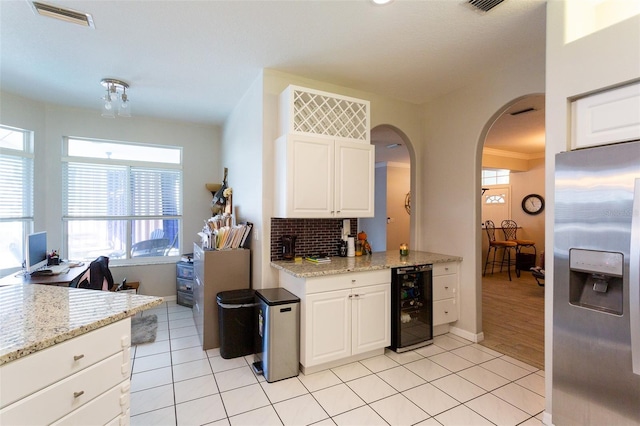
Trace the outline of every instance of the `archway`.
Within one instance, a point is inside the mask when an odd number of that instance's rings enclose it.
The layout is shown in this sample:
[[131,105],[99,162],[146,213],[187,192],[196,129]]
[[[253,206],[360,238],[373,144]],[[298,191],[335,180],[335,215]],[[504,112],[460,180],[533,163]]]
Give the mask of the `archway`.
[[402,242],[407,243],[411,246],[415,229],[414,220],[415,214],[411,214],[410,210],[415,204],[411,199],[415,193],[414,187],[415,177],[415,154],[409,139],[404,132],[396,127],[388,124],[375,126],[371,131],[371,142],[376,148],[376,157],[375,214],[374,218],[359,219],[359,225],[367,234],[374,251],[383,251],[395,248]]
[[[479,192],[480,204],[477,223],[484,227],[484,221],[490,219],[499,227],[503,219],[515,220],[518,225],[518,237],[535,241],[538,255],[536,261],[540,262],[540,255],[544,248],[544,215],[531,215],[522,209],[522,200],[531,194],[538,194],[544,197],[544,94],[531,94],[515,99],[496,112],[486,124],[480,139],[478,152],[481,172]],[[482,317],[483,345],[539,368],[544,368],[544,291],[526,267],[517,277],[512,266],[511,281],[507,271],[491,273],[491,266],[482,278],[482,301],[479,305]],[[488,246],[488,236],[482,229],[480,268],[484,270]],[[490,197],[492,202],[498,197],[505,205],[501,208],[487,208]],[[505,239],[501,228],[495,230],[497,239]],[[492,173],[496,177],[492,182],[486,180]],[[506,170],[506,179],[504,173],[497,170]]]

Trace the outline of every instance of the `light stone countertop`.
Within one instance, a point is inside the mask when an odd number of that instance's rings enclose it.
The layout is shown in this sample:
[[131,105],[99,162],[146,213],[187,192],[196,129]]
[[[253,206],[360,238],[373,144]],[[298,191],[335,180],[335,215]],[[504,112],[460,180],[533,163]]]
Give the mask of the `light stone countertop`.
[[271,266],[299,278],[305,278],[361,271],[368,271],[415,265],[429,264],[462,261],[461,257],[457,256],[435,253],[415,251],[410,250],[408,256],[399,256],[399,250],[394,251],[380,252],[376,252],[370,255],[366,255],[354,257],[331,257],[331,262],[318,264],[303,260],[302,262],[286,261],[275,261],[271,262]]
[[23,284],[4,287],[0,287],[0,365],[4,364],[22,357],[131,316],[162,303],[163,299],[159,297],[138,295],[127,293],[82,289],[34,284]]

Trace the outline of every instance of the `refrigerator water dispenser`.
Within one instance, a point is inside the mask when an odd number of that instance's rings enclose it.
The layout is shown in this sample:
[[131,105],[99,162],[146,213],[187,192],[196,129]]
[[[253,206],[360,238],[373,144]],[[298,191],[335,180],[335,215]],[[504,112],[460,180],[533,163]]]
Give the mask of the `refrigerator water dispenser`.
[[622,253],[571,248],[569,258],[570,262],[569,299],[570,304],[576,306],[617,315],[623,315],[623,269],[624,259]]

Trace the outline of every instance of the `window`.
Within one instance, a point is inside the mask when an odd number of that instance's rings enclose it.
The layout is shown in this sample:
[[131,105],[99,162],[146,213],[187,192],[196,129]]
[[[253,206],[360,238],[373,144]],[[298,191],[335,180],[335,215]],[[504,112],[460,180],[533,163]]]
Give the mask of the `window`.
[[67,257],[76,260],[91,260],[101,255],[116,259],[126,259],[141,257],[177,256],[180,252],[178,236],[182,225],[182,148],[86,139],[66,138],[66,155],[63,159],[63,221],[66,232]]
[[482,186],[494,185],[509,184],[510,172],[508,169],[482,169]]
[[485,203],[488,204],[502,204],[506,203],[505,196],[504,194],[498,194],[496,195],[490,195],[486,197]]
[[34,180],[34,162],[32,136],[32,132],[0,125],[0,194],[3,194],[0,198],[0,275],[5,275],[21,268],[24,258],[24,242],[27,235],[33,231],[34,198],[33,194]]

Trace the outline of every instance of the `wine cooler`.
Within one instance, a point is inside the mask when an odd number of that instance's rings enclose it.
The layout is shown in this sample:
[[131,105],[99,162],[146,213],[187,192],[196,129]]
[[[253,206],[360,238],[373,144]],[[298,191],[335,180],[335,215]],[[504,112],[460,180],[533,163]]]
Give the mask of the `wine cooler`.
[[391,349],[397,352],[403,352],[433,343],[432,272],[432,265],[418,265],[402,267],[392,269],[391,322]]

